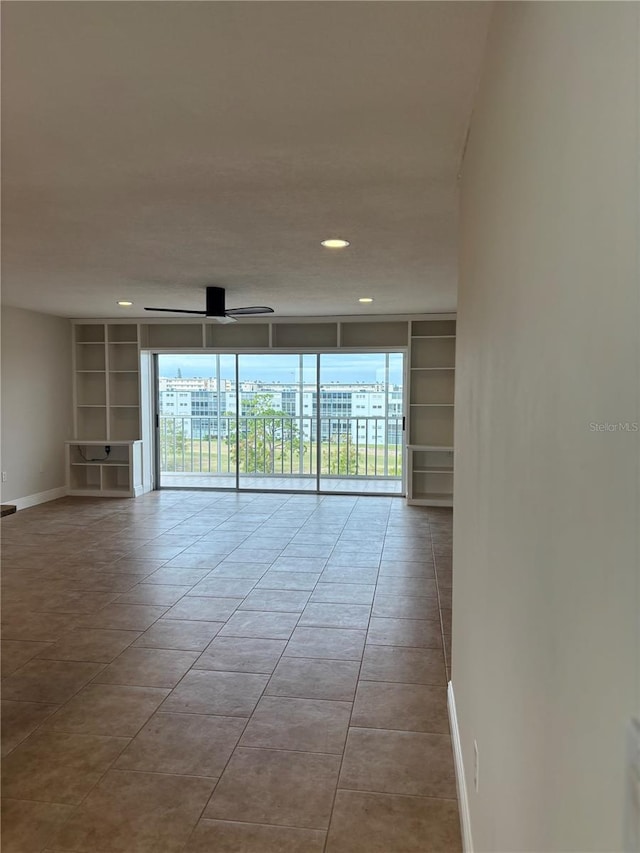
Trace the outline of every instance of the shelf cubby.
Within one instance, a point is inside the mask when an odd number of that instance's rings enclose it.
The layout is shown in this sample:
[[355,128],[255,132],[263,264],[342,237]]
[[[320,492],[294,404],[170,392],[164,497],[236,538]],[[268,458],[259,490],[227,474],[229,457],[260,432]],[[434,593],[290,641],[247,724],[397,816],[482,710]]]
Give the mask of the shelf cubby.
[[104,372],[79,372],[76,378],[76,398],[78,406],[85,406],[106,405],[106,393]]
[[420,403],[427,404],[454,405],[454,373],[449,370],[431,369],[433,370],[422,370],[412,373],[410,387],[410,403],[415,404]]
[[139,360],[137,343],[122,342],[120,343],[111,343],[109,346],[109,369],[112,371],[137,371],[139,368]]
[[76,341],[80,343],[104,343],[105,339],[105,324],[80,324],[76,326]]
[[397,346],[407,347],[408,341],[408,327],[406,322],[342,322],[340,332],[340,346],[345,347],[374,347]]
[[111,406],[109,413],[109,435],[110,439],[119,441],[134,440],[139,439],[140,435],[140,429],[139,406]]
[[273,346],[285,348],[313,348],[320,347],[337,348],[337,323],[309,323],[301,324],[275,323],[272,328],[273,336]]
[[456,320],[419,320],[411,322],[411,335],[414,337],[435,337],[450,336],[455,337],[456,333]]
[[421,338],[412,338],[411,349],[411,367],[451,368],[455,366],[455,338],[435,338],[425,337]]
[[137,406],[139,402],[139,376],[137,372],[110,372],[109,379],[109,398],[111,406]]
[[221,324],[214,322],[205,325],[205,345],[210,348],[269,348],[269,325],[265,323],[251,323]]
[[137,343],[138,335],[137,325],[132,323],[133,324],[107,324],[107,338],[110,343]]
[[76,343],[76,370],[81,371],[105,371],[105,352],[104,345],[97,345],[94,343]]
[[144,327],[144,345],[150,348],[164,349],[169,348],[203,348],[203,323],[186,324],[186,323],[170,324],[149,324]]

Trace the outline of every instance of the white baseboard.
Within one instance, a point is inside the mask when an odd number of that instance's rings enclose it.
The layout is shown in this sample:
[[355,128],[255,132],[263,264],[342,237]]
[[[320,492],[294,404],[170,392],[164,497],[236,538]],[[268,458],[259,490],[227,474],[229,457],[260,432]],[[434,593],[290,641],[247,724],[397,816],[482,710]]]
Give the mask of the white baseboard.
[[450,680],[448,686],[448,708],[451,733],[456,780],[461,826],[463,849],[464,853],[473,853],[473,846],[468,798],[462,751],[453,686]]
[[20,498],[6,501],[8,505],[15,505],[18,511],[24,509],[67,496],[67,488],[64,486]]

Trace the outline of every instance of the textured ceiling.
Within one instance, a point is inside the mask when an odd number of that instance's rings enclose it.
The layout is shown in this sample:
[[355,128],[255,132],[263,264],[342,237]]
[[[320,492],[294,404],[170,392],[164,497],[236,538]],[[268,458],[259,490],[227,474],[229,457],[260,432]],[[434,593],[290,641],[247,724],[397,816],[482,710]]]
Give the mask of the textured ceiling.
[[[482,2],[334,2],[3,2],[3,303],[65,316],[139,316],[144,304],[203,308],[205,284],[227,286],[227,306],[270,304],[279,316],[444,311],[456,308],[456,179],[481,62],[490,4]],[[349,249],[331,252],[318,244],[334,234],[352,241]],[[356,298],[374,296],[374,304],[365,309]],[[132,299],[132,309],[117,308],[117,299]]]

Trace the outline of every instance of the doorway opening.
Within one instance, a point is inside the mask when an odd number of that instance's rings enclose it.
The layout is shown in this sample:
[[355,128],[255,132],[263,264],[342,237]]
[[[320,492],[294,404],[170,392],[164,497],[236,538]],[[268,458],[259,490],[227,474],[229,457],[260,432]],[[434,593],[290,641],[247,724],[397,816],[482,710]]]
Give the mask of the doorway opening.
[[184,354],[157,354],[156,359],[157,377],[156,482],[160,488],[187,488],[380,494],[403,495],[404,427],[404,356],[403,352],[349,353]]

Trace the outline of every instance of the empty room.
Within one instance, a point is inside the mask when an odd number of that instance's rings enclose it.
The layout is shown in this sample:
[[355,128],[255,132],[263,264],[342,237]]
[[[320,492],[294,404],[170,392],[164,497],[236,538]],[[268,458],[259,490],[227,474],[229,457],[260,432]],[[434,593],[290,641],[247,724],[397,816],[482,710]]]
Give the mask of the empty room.
[[2,6],[1,578],[2,852],[20,853],[632,853],[640,848],[640,7],[637,2],[405,2],[401,0],[5,2]]

